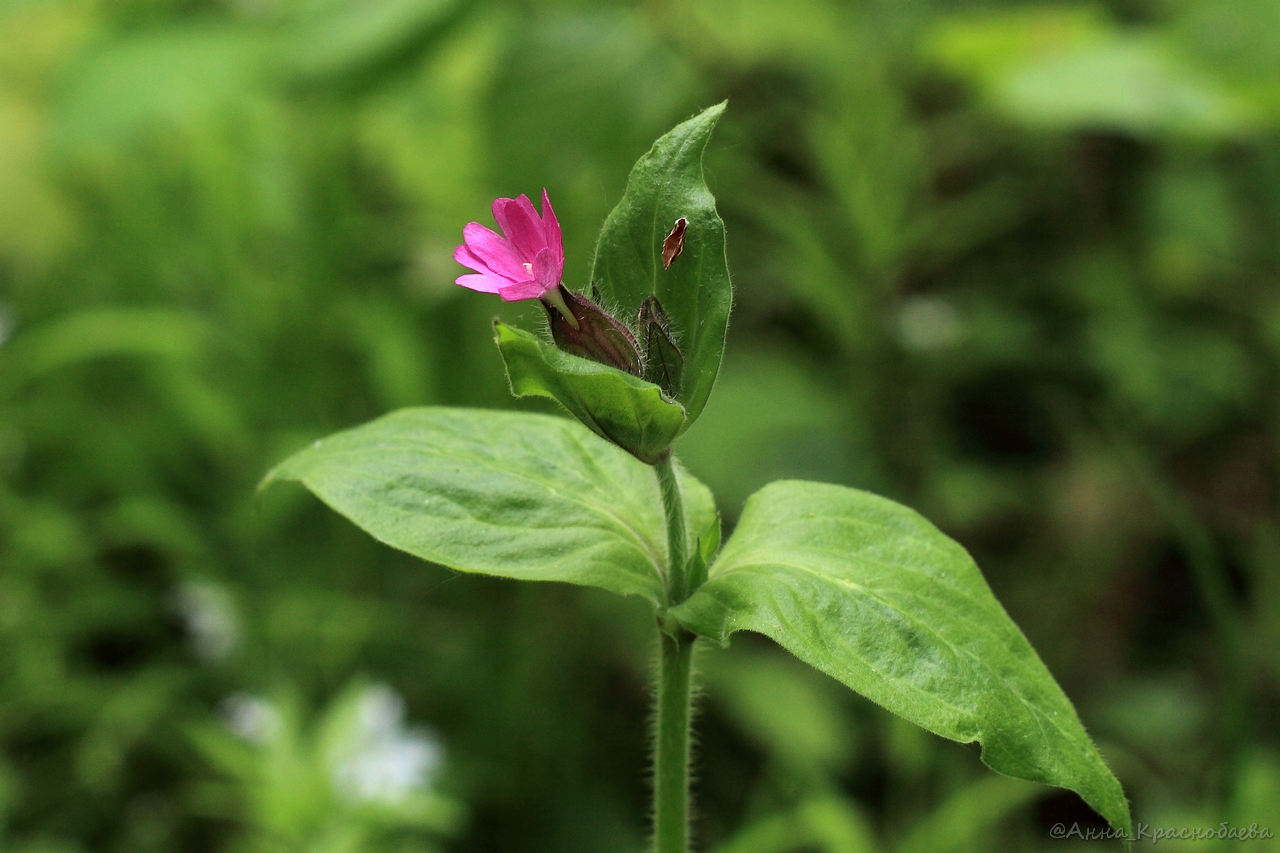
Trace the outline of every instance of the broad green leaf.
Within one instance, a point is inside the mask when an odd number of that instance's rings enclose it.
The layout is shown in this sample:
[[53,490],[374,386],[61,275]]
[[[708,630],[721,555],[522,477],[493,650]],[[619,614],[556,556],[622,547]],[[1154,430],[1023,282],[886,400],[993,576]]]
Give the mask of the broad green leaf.
[[[316,442],[273,469],[265,481],[290,480],[301,482],[324,502],[382,542],[426,560],[461,571],[534,581],[561,581],[643,596],[656,604],[662,599],[666,559],[666,529],[656,477],[650,468],[571,421],[546,415],[446,408],[406,409]],[[693,478],[680,472],[689,530],[704,531],[716,515],[709,491]]]
[[554,399],[594,432],[646,462],[653,463],[677,436],[685,419],[683,408],[664,397],[658,386],[610,366],[564,352],[534,334],[496,322],[495,328],[496,341],[506,366],[512,392],[516,396],[541,396]]
[[[700,414],[720,368],[732,296],[725,251],[724,227],[703,176],[702,158],[707,142],[726,104],[721,103],[682,123],[660,139],[633,167],[623,198],[606,219],[597,244],[591,280],[599,288],[607,304],[620,306],[622,316],[635,317],[646,297],[656,295],[670,320],[674,345],[683,353],[684,363],[675,397],[689,414],[681,432]],[[682,253],[665,269],[661,257],[664,240],[680,217],[688,220]]]
[[669,614],[698,634],[724,642],[738,629],[763,633],[808,663],[893,712],[934,733],[960,742],[981,742],[983,762],[1000,773],[1072,789],[1118,829],[1129,830],[1130,817],[1122,789],[1091,742],[1073,708],[1022,633],[1003,610],[966,551],[914,511],[871,494],[833,485],[789,481],[772,483],[748,499],[740,523],[711,568],[709,581]]

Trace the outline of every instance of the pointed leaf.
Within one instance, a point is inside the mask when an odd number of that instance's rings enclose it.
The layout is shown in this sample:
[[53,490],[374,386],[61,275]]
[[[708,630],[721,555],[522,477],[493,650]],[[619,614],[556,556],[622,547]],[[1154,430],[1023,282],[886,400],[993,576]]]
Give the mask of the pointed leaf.
[[1090,740],[1072,706],[1021,632],[1004,611],[967,553],[918,514],[885,498],[838,486],[792,481],[771,484],[749,498],[738,526],[710,570],[710,580],[669,614],[693,631],[723,642],[737,629],[765,633],[801,659],[904,718],[942,736],[962,742],[980,741],[983,761],[1000,773],[1072,789],[1118,829],[1130,830],[1129,810],[1121,788]]
[[[647,296],[658,296],[671,321],[671,334],[684,359],[684,370],[674,395],[689,414],[681,432],[700,414],[719,370],[732,297],[725,252],[724,227],[703,176],[702,154],[725,105],[721,103],[682,123],[656,142],[651,150],[637,162],[630,175],[623,198],[607,218],[597,244],[592,279],[610,305],[620,305],[622,316],[634,316]],[[668,246],[669,267],[664,267],[664,243],[679,219],[688,220],[683,233],[683,250],[678,255]]]
[[517,396],[541,396],[554,399],[598,435],[630,452],[642,461],[653,463],[677,436],[684,421],[683,408],[664,397],[658,386],[610,366],[564,352],[531,333],[497,322],[495,326],[496,341],[506,366],[512,392]]
[[[419,408],[403,410],[314,443],[275,468],[264,482],[291,480],[301,482],[323,501],[382,542],[429,561],[461,571],[526,580],[568,582],[646,598],[656,604],[662,598],[666,527],[656,478],[650,468],[569,420],[545,415],[446,408]],[[710,493],[702,484],[678,470],[690,531],[703,531],[716,516]]]

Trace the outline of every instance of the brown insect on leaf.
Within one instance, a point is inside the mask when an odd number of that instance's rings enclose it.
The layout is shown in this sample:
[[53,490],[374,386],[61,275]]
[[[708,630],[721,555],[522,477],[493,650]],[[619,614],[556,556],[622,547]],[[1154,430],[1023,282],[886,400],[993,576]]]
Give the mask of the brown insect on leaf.
[[687,218],[682,217],[677,219],[673,228],[664,240],[662,248],[662,257],[664,269],[669,268],[674,261],[681,253],[684,247],[684,237],[688,222]]

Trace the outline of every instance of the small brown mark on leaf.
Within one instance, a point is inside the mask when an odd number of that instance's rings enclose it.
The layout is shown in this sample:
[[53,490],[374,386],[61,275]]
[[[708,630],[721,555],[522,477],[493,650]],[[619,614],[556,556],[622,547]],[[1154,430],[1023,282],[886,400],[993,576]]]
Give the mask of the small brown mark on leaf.
[[672,229],[664,240],[662,248],[662,257],[664,269],[668,269],[674,261],[681,253],[684,247],[684,237],[688,222],[687,218],[682,217],[677,219]]

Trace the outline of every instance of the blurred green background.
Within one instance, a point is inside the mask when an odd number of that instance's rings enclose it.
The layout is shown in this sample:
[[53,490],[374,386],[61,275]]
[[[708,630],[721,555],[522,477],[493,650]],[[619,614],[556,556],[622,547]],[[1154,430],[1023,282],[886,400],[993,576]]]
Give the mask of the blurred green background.
[[[815,478],[870,489],[917,507],[967,548],[1077,706],[1146,825],[1280,827],[1280,470],[1280,4],[1272,0],[1118,0],[1109,4],[811,0],[624,4],[442,0],[0,0],[0,848],[15,851],[640,851],[647,831],[646,741],[653,629],[643,606],[589,591],[456,576],[378,545],[297,488],[253,491],[267,468],[310,440],[401,406],[428,404],[530,408],[510,401],[488,322],[496,314],[534,328],[538,312],[454,287],[453,245],[495,196],[549,190],[565,230],[567,284],[584,286],[596,230],[650,141],[702,106],[730,98],[706,165],[727,229],[737,297],[723,373],[705,415],[677,451],[717,493],[728,526],[748,494],[775,477]],[[740,635],[729,650],[704,653],[696,796],[699,849],[720,853],[1098,849],[1048,837],[1054,822],[1101,826],[1072,794],[988,773],[973,750],[912,729],[765,643]]]

